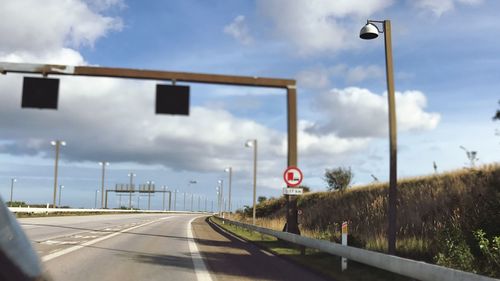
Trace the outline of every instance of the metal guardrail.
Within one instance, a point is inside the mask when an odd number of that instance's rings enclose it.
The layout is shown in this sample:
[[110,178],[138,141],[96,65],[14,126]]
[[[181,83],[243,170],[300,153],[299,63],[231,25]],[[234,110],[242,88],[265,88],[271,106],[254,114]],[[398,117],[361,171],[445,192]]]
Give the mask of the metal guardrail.
[[277,231],[222,218],[218,217],[226,223],[227,223],[268,235],[299,245],[319,250],[330,254],[344,257],[348,259],[398,274],[424,281],[500,281],[497,279],[471,273],[413,260],[348,246],[344,246],[339,244],[324,240],[315,239],[290,233]]
[[40,208],[18,207],[9,207],[8,209],[13,213],[192,213],[196,214],[201,213],[206,213],[204,212],[200,212],[178,211],[172,211],[150,210],[133,210],[111,209],[81,209],[59,208]]

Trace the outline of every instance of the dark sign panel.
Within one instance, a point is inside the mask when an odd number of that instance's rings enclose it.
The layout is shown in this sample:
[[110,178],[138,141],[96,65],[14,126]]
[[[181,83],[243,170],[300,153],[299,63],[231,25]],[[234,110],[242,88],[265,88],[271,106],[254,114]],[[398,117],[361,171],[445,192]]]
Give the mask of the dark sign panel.
[[57,109],[58,105],[58,99],[59,79],[40,78],[32,77],[24,77],[22,95],[22,108],[28,108],[51,109]]
[[185,86],[163,85],[158,84],[156,88],[156,114],[164,114],[185,115],[189,115],[189,98],[190,90],[189,86]]

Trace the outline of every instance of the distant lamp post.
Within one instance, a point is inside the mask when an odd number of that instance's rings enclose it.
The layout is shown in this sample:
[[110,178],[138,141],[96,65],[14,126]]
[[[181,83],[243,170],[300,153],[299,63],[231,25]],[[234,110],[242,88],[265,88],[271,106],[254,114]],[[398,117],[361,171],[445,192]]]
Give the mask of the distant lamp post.
[[105,190],[104,192],[105,184],[105,167],[110,165],[109,164],[111,163],[103,161],[98,163],[100,164],[98,165],[102,166],[102,170],[101,187],[101,209],[105,208],[104,207],[104,196]]
[[[162,206],[162,210],[165,211],[166,211],[165,206],[165,200],[166,186],[162,186],[163,190],[163,195]],[[169,197],[170,199],[170,196]]]
[[66,146],[66,141],[56,140],[55,141],[51,141],[51,145],[54,146],[55,146],[55,162],[54,177],[54,181],[53,200],[53,206],[55,209],[56,205],[57,189],[58,183],[57,185],[58,175],[58,164],[59,158],[60,146]]
[[[197,180],[189,180],[188,183],[187,187],[188,191],[190,189],[190,185],[195,184],[197,184]],[[186,206],[186,191],[184,194],[184,211],[187,211]],[[192,212],[193,204],[193,198],[191,198],[191,210]]]
[[95,191],[95,200],[94,209],[97,209],[97,196],[99,192],[99,191],[97,188]]
[[64,185],[59,185],[59,196],[58,203],[58,207],[61,207],[61,203],[62,189],[64,189]]
[[132,192],[134,191],[133,180],[133,179],[136,175],[135,173],[131,172],[128,174],[129,180],[129,208],[131,211],[132,207]]
[[9,207],[14,207],[12,206],[13,200],[13,193],[14,183],[18,180],[15,178],[11,178],[11,187],[10,198]]
[[[368,20],[366,25],[360,30],[360,38],[368,40],[377,38],[380,33],[384,33],[385,43],[386,79],[387,83],[389,119],[389,128],[390,164],[389,189],[388,208],[388,253],[394,255],[396,248],[396,220],[397,184],[397,139],[396,118],[393,69],[392,50],[391,27],[390,20],[378,21],[372,20]],[[382,31],[378,28],[376,24],[382,24]]]
[[221,178],[219,181],[218,179],[219,188],[218,188],[220,200],[219,201],[220,206],[219,207],[221,215],[224,211],[223,206],[224,190],[223,185],[223,181]]
[[[216,187],[217,201],[217,206],[218,212],[220,215],[221,210],[220,197],[221,192],[220,194],[220,187],[218,186]],[[212,208],[213,210],[213,207]]]
[[245,144],[246,147],[253,147],[254,149],[254,154],[253,173],[253,214],[252,221],[253,225],[255,225],[256,215],[256,186],[257,166],[257,141],[258,140],[254,139],[252,140],[248,140]]
[[147,181],[147,185],[148,201],[148,210],[150,210],[151,196],[152,191],[153,193],[154,185],[154,181]]
[[231,201],[231,197],[232,181],[232,167],[229,167],[224,170],[224,171],[229,173],[228,192],[228,205],[229,213],[231,213],[232,209]]
[[176,189],[175,191],[174,189],[174,204],[173,208],[174,206],[173,210],[176,211],[176,201],[177,193],[180,191]]

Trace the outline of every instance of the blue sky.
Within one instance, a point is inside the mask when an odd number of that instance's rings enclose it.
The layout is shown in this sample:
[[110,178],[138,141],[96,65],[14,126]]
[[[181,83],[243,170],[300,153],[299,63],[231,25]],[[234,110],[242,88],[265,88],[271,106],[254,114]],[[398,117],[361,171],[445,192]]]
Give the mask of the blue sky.
[[[88,65],[286,78],[297,79],[299,99],[299,166],[305,173],[304,183],[316,191],[324,190],[323,172],[327,168],[350,165],[355,175],[355,185],[372,182],[371,173],[384,182],[388,177],[387,107],[383,39],[365,41],[358,38],[359,30],[368,19],[391,19],[392,25],[393,49],[398,112],[399,178],[431,174],[434,160],[440,172],[465,167],[467,159],[461,145],[478,152],[479,164],[498,162],[500,136],[494,136],[498,125],[491,118],[498,107],[500,62],[498,52],[500,27],[497,16],[500,3],[486,0],[348,1],[305,0],[209,1],[137,1],[115,0],[22,1],[2,0],[0,15],[5,23],[0,28],[0,35],[6,39],[0,46],[0,61],[13,62]],[[155,84],[169,82],[75,77],[61,77],[59,111],[20,110],[22,74],[9,74],[0,78],[0,194],[4,198],[10,197],[10,179],[16,176],[14,199],[35,203],[51,202],[53,179],[53,139],[65,139],[69,144],[62,149],[59,182],[65,186],[62,202],[77,207],[91,207],[94,203],[94,192],[100,185],[99,160],[112,162],[107,170],[106,187],[128,182],[127,173],[135,171],[137,184],[152,180],[158,185],[206,198],[209,206],[216,197],[217,179],[227,179],[224,167],[233,166],[233,207],[250,204],[252,152],[243,146],[246,139],[259,139],[258,195],[279,196],[283,185],[282,174],[286,166],[286,113],[284,92],[279,90],[191,84],[191,117],[156,116],[153,111]],[[161,195],[153,199],[153,208],[161,208]],[[115,207],[118,199],[112,196],[110,203]],[[196,179],[198,184],[188,185],[191,179]]]

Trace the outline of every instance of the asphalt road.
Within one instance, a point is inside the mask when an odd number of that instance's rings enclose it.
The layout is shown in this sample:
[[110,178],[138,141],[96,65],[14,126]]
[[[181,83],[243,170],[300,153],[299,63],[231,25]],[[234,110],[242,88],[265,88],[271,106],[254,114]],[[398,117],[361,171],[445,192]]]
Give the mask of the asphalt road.
[[126,214],[118,215],[81,216],[18,219],[42,260],[49,275],[55,280],[204,280],[325,280],[320,277],[291,263],[267,253],[251,245],[224,233],[208,224],[203,216],[183,214]]

